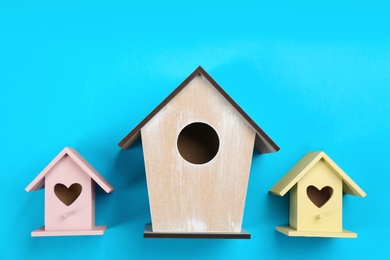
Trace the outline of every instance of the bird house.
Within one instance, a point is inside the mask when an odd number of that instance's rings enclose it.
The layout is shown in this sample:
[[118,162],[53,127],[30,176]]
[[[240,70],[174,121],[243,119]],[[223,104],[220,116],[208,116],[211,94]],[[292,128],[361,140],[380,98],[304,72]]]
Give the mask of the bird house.
[[128,149],[140,136],[142,140],[152,224],[145,227],[144,237],[212,237],[235,238],[249,238],[250,236],[242,227],[242,223],[249,175],[254,147],[260,153],[268,153],[275,152],[280,149],[268,136],[200,66],[124,138],[118,145],[123,149]]
[[32,236],[58,236],[81,235],[101,235],[106,231],[106,226],[95,226],[95,182],[107,193],[113,192],[114,188],[74,149],[65,147],[50,163],[26,188],[28,192],[37,190],[45,187],[45,226],[39,228],[31,233]]
[[343,193],[364,197],[367,194],[339,167],[323,152],[309,152],[269,191],[272,193],[283,197],[290,190],[290,209],[289,226],[279,226],[275,229],[284,234],[290,236],[338,237],[355,238],[358,234],[342,229],[342,201]]

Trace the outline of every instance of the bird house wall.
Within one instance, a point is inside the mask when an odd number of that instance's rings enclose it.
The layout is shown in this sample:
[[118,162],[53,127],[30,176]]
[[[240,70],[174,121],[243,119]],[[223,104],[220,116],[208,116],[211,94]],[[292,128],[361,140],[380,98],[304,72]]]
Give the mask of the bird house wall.
[[[297,184],[297,209],[290,212],[296,212],[296,225],[297,231],[309,231],[332,232],[342,232],[342,180],[336,172],[322,159],[317,164],[312,167],[309,171]],[[333,189],[333,193],[328,201],[320,207],[316,206],[309,197],[307,193],[307,187],[314,186],[320,191],[327,186],[331,187]],[[318,195],[319,191],[315,193]]]
[[298,208],[297,202],[298,204],[297,193],[297,185],[294,185],[292,189],[291,187],[290,194],[290,213],[289,222],[289,226],[295,229],[297,229],[297,220],[298,216],[297,212]]
[[[94,184],[91,178],[66,154],[50,171],[45,177],[45,230],[54,230],[58,231],[63,230],[76,230],[91,229],[95,224],[95,202],[94,204],[95,197]],[[77,198],[77,189],[73,189],[77,184],[81,185],[81,191]],[[70,205],[66,205],[63,201],[69,203],[73,201]],[[61,189],[55,188],[58,183]],[[75,184],[75,186],[70,185]]]
[[[244,119],[203,76],[199,75],[195,78],[147,123],[141,130],[152,222],[154,232],[240,232],[242,223],[248,181],[254,145],[255,131]],[[178,148],[178,137],[182,130],[190,124],[196,122],[205,123],[215,130],[218,136],[219,144],[218,150],[214,158],[205,163],[192,163],[183,158]],[[186,146],[191,146],[191,142],[187,142]],[[214,142],[214,139],[206,141]]]

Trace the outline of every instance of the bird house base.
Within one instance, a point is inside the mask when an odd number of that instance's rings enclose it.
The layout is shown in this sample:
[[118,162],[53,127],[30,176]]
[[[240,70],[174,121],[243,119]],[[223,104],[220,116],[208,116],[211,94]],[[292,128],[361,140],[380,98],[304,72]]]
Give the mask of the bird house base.
[[355,238],[357,237],[357,233],[352,232],[345,230],[341,232],[330,232],[302,231],[298,231],[288,226],[278,226],[277,225],[276,230],[288,236],[292,236],[313,237],[324,237],[345,238]]
[[196,238],[219,239],[250,239],[251,237],[250,233],[243,229],[239,232],[235,233],[223,232],[187,232],[183,233],[171,232],[153,232],[152,225],[153,224],[147,224],[145,225],[144,234],[144,238]]
[[31,232],[31,236],[33,237],[54,236],[83,236],[98,235],[102,235],[104,234],[106,230],[106,226],[96,226],[89,230],[69,230],[51,231],[45,230],[45,229],[44,225],[43,227],[37,229]]

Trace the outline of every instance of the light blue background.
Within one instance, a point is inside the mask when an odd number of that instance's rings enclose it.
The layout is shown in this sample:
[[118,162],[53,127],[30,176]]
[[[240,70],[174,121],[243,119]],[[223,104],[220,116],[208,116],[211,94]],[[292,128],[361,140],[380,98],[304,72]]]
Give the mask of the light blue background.
[[[112,1],[108,4],[95,1],[82,4],[78,1],[19,3],[0,3],[0,132],[1,212],[0,259],[236,259],[240,258],[265,259],[382,259],[390,257],[388,218],[390,214],[389,195],[390,173],[388,168],[390,140],[390,4],[374,1],[357,2],[321,1],[314,3],[299,1],[263,1],[213,2],[197,0],[186,3],[166,1],[137,3]],[[151,221],[141,146],[122,152],[116,144],[198,66],[202,66],[269,135],[282,148],[278,153],[254,156],[249,184],[243,225],[252,235],[252,240],[142,239],[144,224]],[[270,195],[268,191],[307,151],[323,150],[369,194],[364,198],[344,196],[344,228],[358,233],[358,239],[293,238],[276,233],[275,226],[288,223],[288,199]],[[116,191],[108,196],[99,189],[97,196],[97,224],[106,224],[110,227],[104,236],[31,238],[29,233],[43,224],[43,191],[28,193],[23,188],[66,146],[74,147],[115,186]]]

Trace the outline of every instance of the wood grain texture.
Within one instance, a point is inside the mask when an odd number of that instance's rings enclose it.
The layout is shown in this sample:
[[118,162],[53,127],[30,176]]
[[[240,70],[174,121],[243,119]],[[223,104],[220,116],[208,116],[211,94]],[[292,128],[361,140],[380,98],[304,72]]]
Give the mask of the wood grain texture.
[[220,232],[219,233],[205,232],[207,233],[201,232],[188,233],[190,232],[183,233],[163,232],[153,232],[153,229],[151,224],[147,224],[145,225],[144,234],[144,238],[193,238],[220,239],[250,239],[252,235],[245,230],[246,229],[242,229],[241,232],[237,233],[228,233]]
[[[242,223],[247,187],[255,137],[256,133],[253,128],[242,116],[211,84],[204,76],[198,75],[179,93],[154,116],[141,130],[152,221],[154,231],[163,232],[240,232]],[[204,164],[191,164],[180,155],[177,146],[178,135],[184,127],[195,122],[200,122],[208,124],[217,132],[220,142],[218,153],[212,160]]]
[[200,66],[187,78],[166,98],[143,120],[129,133],[120,141],[118,145],[123,149],[128,149],[134,141],[138,139],[141,135],[140,134],[141,129],[162,109],[179,93],[185,88],[186,88],[189,82],[200,75],[202,75],[220,95],[224,97],[229,104],[241,115],[254,130],[256,132],[255,147],[260,153],[269,153],[278,151],[280,149],[272,139],[250,118],[233,99],[229,96],[209,74]]

